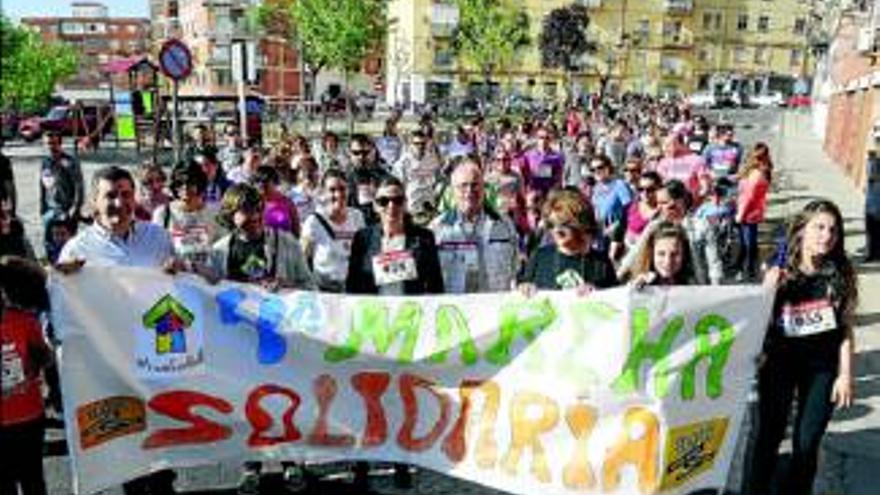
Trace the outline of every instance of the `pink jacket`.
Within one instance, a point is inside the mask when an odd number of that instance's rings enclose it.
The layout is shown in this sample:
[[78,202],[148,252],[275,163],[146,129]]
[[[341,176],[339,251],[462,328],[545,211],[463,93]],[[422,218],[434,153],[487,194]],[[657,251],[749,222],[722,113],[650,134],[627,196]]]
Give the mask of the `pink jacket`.
[[694,154],[686,154],[671,158],[667,157],[662,159],[658,164],[656,170],[665,181],[675,179],[683,182],[694,195],[699,191],[699,177],[703,174],[709,173],[706,162],[701,156]]

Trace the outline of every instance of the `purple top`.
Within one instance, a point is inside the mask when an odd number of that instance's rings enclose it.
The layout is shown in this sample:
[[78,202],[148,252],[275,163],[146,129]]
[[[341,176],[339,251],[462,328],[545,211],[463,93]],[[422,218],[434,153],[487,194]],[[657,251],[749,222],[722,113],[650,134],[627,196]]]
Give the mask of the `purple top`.
[[525,153],[525,169],[523,175],[529,188],[539,190],[546,193],[553,188],[562,186],[562,182],[564,167],[564,158],[562,154],[555,151],[551,151],[546,153],[536,149],[532,149]]

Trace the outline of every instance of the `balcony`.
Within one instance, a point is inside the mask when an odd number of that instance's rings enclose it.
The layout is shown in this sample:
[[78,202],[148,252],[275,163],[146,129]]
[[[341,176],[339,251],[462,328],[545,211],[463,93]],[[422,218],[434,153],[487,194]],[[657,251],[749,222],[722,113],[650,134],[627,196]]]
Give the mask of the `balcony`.
[[677,32],[672,33],[664,33],[662,40],[662,44],[663,48],[674,49],[684,49],[693,47],[693,38],[689,33]]
[[444,70],[453,70],[455,67],[455,58],[454,54],[450,51],[435,51],[433,58],[433,64],[434,68]]
[[671,15],[683,15],[690,14],[693,10],[693,0],[664,0],[664,12]]
[[602,7],[602,0],[575,0],[575,4],[583,6],[589,9],[598,9]]

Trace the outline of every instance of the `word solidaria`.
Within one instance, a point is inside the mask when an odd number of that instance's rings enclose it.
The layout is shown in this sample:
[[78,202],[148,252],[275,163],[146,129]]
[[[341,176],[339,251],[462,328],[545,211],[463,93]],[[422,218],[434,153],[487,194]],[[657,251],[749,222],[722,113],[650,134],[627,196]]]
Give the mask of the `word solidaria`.
[[[394,434],[394,447],[402,452],[424,453],[436,448],[452,463],[472,461],[480,470],[500,469],[506,476],[517,477],[521,460],[530,453],[529,473],[540,483],[558,482],[558,475],[564,487],[574,490],[600,489],[613,492],[621,484],[621,470],[625,467],[635,467],[640,491],[653,492],[660,484],[661,420],[650,410],[641,406],[630,406],[622,415],[619,432],[598,467],[590,464],[591,434],[600,419],[596,408],[582,401],[562,406],[552,398],[534,391],[516,391],[505,402],[501,387],[492,380],[465,380],[459,385],[457,401],[429,379],[408,372],[396,377],[384,372],[361,372],[350,376],[350,384],[361,400],[365,418],[360,435],[331,431],[333,405],[338,393],[338,380],[329,374],[318,375],[312,382],[317,416],[306,433],[296,415],[304,403],[299,391],[278,384],[263,384],[252,389],[246,399],[243,414],[252,429],[245,442],[250,449],[302,444],[312,447],[365,450],[388,446],[389,436]],[[189,390],[160,392],[146,404],[154,413],[188,424],[187,428],[164,428],[151,431],[142,443],[142,448],[149,450],[232,441],[235,430],[227,423],[206,418],[195,410],[211,410],[212,416],[228,417],[232,424],[237,419],[234,404],[225,398]],[[568,459],[554,475],[542,437],[563,435],[570,440],[563,443],[571,451],[561,457]],[[404,419],[393,434],[383,401],[395,380]],[[263,403],[270,397],[285,399],[287,405],[280,418],[275,418]],[[416,398],[420,391],[435,400],[437,413],[429,415]],[[498,423],[509,424],[510,431],[497,435]],[[509,439],[509,445],[499,446],[498,435]],[[466,437],[466,432],[476,433],[474,443]],[[276,429],[276,419],[280,424],[280,434],[269,434]],[[507,421],[498,417],[507,410]],[[418,424],[420,430],[428,431],[420,435],[415,432]]]

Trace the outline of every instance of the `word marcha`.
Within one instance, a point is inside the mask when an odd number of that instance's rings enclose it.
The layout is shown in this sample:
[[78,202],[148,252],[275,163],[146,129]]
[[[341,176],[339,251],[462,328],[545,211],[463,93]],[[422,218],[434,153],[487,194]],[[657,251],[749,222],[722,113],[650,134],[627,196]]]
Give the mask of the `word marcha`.
[[[311,396],[303,397],[299,391],[279,384],[262,384],[252,389],[246,397],[243,410],[237,411],[231,399],[192,390],[164,391],[152,397],[145,406],[153,413],[189,425],[184,427],[153,429],[157,421],[142,422],[151,426],[141,444],[143,450],[154,450],[237,441],[232,425],[244,419],[250,427],[250,433],[243,440],[251,451],[271,447],[290,446],[294,454],[297,447],[362,450],[389,447],[417,461],[412,455],[438,449],[448,461],[455,464],[469,462],[484,470],[499,470],[505,476],[516,478],[527,473],[521,467],[527,458],[528,476],[541,483],[561,483],[566,489],[616,491],[622,482],[621,472],[626,468],[635,469],[639,491],[652,494],[664,480],[660,464],[663,433],[660,417],[646,406],[630,405],[622,415],[612,443],[606,445],[604,456],[596,466],[590,455],[593,430],[601,419],[596,408],[582,401],[564,405],[542,393],[526,390],[514,391],[508,395],[493,380],[463,380],[454,398],[428,378],[409,373],[394,375],[384,372],[365,371],[353,374],[346,385],[358,396],[363,412],[363,423],[358,433],[332,431],[331,424],[340,383],[334,375],[322,374],[313,378]],[[554,445],[565,445],[569,451],[558,458],[567,460],[560,465],[551,465],[542,436],[565,435],[568,440]],[[277,418],[263,405],[270,396],[285,400],[285,410]],[[386,404],[403,412],[402,424],[391,424]],[[297,413],[312,408],[318,412],[314,421],[306,425]],[[419,407],[418,394],[425,400],[435,400],[436,408]],[[509,425],[509,431],[499,436],[499,425]],[[708,454],[712,463],[720,445]],[[509,444],[500,445],[498,436],[509,439]],[[683,440],[671,438],[667,440],[678,446]],[[82,444],[84,449],[93,448],[97,443]],[[350,407],[350,401],[341,401],[343,407]],[[397,390],[396,395],[389,391],[393,384]],[[708,468],[706,464],[697,466],[701,471]],[[80,408],[97,408],[92,404]]]
[[[348,335],[342,344],[327,347],[323,357],[327,364],[339,363],[357,357],[369,341],[377,355],[387,356],[393,344],[400,341],[398,353],[390,358],[402,365],[412,363],[418,339],[430,339],[431,347],[436,350],[429,358],[429,363],[440,364],[446,363],[450,351],[457,347],[462,366],[473,366],[482,359],[485,363],[501,367],[511,363],[515,343],[520,339],[530,343],[541,333],[553,329],[559,318],[554,304],[545,298],[535,298],[502,304],[498,313],[496,339],[485,349],[479,349],[464,311],[452,304],[439,305],[432,316],[424,314],[423,306],[415,301],[402,302],[392,315],[388,303],[370,297],[354,304]],[[713,313],[702,315],[692,329],[697,342],[686,365],[677,369],[671,368],[671,356],[680,337],[684,338],[685,318],[679,314],[658,326],[661,330],[655,340],[649,335],[652,325],[648,308],[635,308],[630,315],[630,350],[619,376],[613,384],[613,390],[622,395],[638,393],[649,368],[655,378],[653,395],[661,399],[670,393],[670,380],[679,374],[681,379],[680,395],[683,400],[694,400],[699,365],[706,360],[706,395],[714,400],[722,395],[725,366],[737,333],[727,318]],[[314,334],[327,331],[324,311],[315,294],[301,292],[290,307],[280,297],[235,288],[222,291],[216,297],[220,320],[225,325],[249,325],[258,334],[257,359],[262,365],[278,364],[289,352],[283,330],[302,331]],[[590,301],[572,302],[572,317],[584,328],[595,321],[610,318],[618,310]],[[246,311],[247,306],[258,306],[258,312]]]

